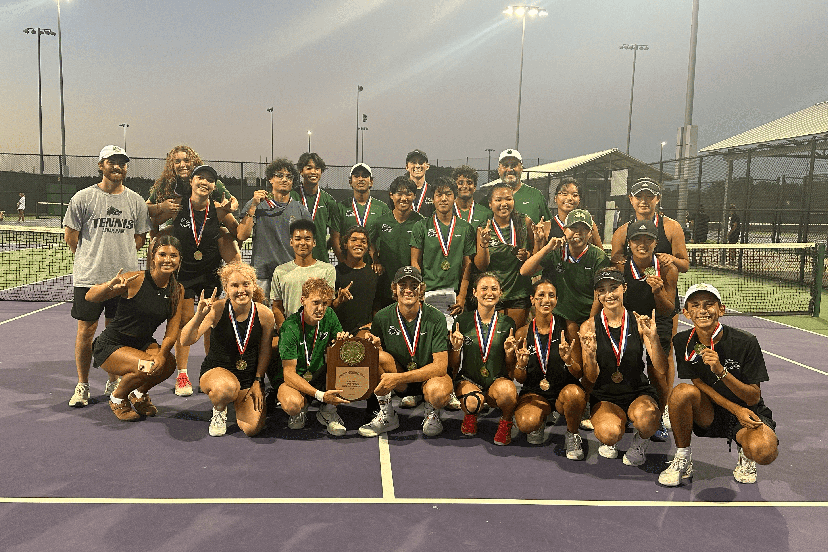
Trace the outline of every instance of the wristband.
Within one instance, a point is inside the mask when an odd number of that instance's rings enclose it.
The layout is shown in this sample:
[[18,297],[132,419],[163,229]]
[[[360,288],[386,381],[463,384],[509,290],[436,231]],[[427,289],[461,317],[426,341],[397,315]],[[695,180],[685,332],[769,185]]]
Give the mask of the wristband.
[[325,392],[320,390],[316,390],[314,394],[315,399],[321,402],[324,402],[324,398]]
[[716,383],[717,383],[723,379],[729,374],[729,370],[725,367],[720,375],[717,375]]
[[459,347],[461,348],[456,348],[452,347],[452,351],[457,352],[461,351],[463,348],[463,346]]
[[264,385],[264,378],[259,376],[255,376],[257,377],[254,377],[254,382],[257,382],[261,384],[259,385]]
[[520,366],[516,364],[515,367],[517,369],[522,371],[526,371],[527,367],[528,366]]

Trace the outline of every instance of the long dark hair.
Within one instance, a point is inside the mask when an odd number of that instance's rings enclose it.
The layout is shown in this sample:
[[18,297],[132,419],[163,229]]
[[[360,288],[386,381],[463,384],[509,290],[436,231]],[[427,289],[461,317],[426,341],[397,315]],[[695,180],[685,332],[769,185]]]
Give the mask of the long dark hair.
[[[162,234],[153,239],[148,249],[147,258],[147,275],[144,277],[151,277],[149,273],[154,262],[154,256],[158,249],[163,246],[173,246],[180,254],[182,249],[180,241],[172,235]],[[180,299],[180,289],[175,273],[170,276],[168,288],[171,289],[170,300],[170,304],[168,310],[168,319],[172,318],[177,310]]]

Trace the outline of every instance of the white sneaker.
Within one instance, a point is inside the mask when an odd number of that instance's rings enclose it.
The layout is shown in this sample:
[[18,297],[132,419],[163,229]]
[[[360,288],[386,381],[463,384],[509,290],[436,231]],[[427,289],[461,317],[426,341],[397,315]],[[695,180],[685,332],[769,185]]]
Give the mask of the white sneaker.
[[586,406],[579,425],[580,429],[591,431],[595,429],[591,420],[591,408],[589,402],[587,402]]
[[540,445],[544,444],[545,440],[545,429],[543,425],[535,430],[527,434],[527,442],[534,445]]
[[650,441],[641,437],[638,431],[634,431],[632,443],[622,458],[624,464],[630,466],[639,466],[645,463],[646,459],[646,452]]
[[82,407],[88,405],[90,397],[90,390],[89,383],[78,383],[75,388],[73,396],[70,399],[68,405],[74,407]]
[[616,445],[608,445],[602,444],[598,450],[599,455],[605,458],[614,459],[618,457],[618,450]]
[[288,429],[296,430],[304,428],[306,423],[308,406],[306,403],[305,405],[296,416],[290,416],[287,425]]
[[661,473],[658,478],[658,483],[664,486],[673,487],[680,485],[683,480],[690,480],[693,476],[693,471],[692,460],[690,456],[684,457],[679,457],[677,453],[669,464],[668,468]]
[[346,432],[346,428],[335,407],[331,408],[322,407],[317,412],[316,418],[319,423],[326,427],[328,434],[335,436],[343,436]]
[[582,437],[577,433],[572,433],[566,430],[565,437],[566,457],[571,460],[582,460],[584,457],[582,446]]
[[445,408],[447,410],[455,411],[460,410],[461,404],[455,393],[456,392],[452,392],[449,397],[449,401]]
[[122,378],[118,377],[115,381],[110,381],[108,380],[105,386],[104,395],[108,396],[114,393],[120,382]]
[[375,415],[371,422],[360,427],[358,431],[361,436],[368,437],[375,437],[381,434],[398,428],[400,424],[398,416],[394,410],[389,407],[387,412],[381,408]]
[[400,408],[414,408],[418,405],[423,401],[423,395],[415,395],[413,396],[406,396],[402,398],[399,404]]
[[662,416],[662,425],[664,429],[671,430],[672,428],[669,416],[669,412],[668,407],[666,405]]
[[743,449],[739,446],[739,461],[733,472],[734,479],[738,482],[744,484],[751,484],[756,483],[757,477],[757,473],[756,462],[747,458],[743,453]]
[[212,410],[212,416],[209,427],[209,436],[220,436],[225,435],[226,431],[227,412],[227,408],[223,411],[219,411],[214,407]]
[[440,410],[434,408],[431,404],[426,403],[424,412],[425,416],[423,421],[422,430],[425,436],[433,437],[439,435],[443,430],[443,426],[440,417]]
[[512,440],[516,439],[519,435],[520,434],[520,430],[518,427],[514,416],[513,415],[512,421],[512,425],[510,431],[510,437]]

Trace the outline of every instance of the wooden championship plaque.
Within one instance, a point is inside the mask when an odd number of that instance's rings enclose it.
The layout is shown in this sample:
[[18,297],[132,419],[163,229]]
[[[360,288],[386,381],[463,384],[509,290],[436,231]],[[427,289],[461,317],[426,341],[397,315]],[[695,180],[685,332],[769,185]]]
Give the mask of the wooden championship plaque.
[[371,342],[363,338],[351,337],[346,339],[336,340],[328,352],[327,361],[327,389],[342,389],[340,396],[349,401],[357,401],[366,399],[374,390],[379,381],[379,351]]

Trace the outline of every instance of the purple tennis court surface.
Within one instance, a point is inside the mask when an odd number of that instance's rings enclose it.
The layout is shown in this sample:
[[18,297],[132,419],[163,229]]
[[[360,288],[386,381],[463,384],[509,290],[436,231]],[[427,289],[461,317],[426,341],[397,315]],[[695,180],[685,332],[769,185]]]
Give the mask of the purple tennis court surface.
[[[823,360],[828,339],[756,318],[728,316],[724,322],[756,333],[763,348],[771,379],[762,390],[778,424],[781,452],[775,464],[760,467],[757,485],[738,485],[731,475],[737,459],[723,440],[693,440],[694,483],[669,490],[654,483],[674,451],[673,443],[651,443],[645,466],[633,467],[597,456],[598,443],[591,432],[583,432],[587,460],[573,463],[563,456],[563,425],[548,427],[545,446],[530,446],[522,435],[506,448],[492,445],[498,413],[482,418],[478,437],[460,436],[461,413],[445,415],[443,435],[429,440],[421,436],[422,407],[401,412],[402,426],[385,441],[360,438],[355,431],[363,419],[362,403],[340,409],[349,433],[343,438],[328,437],[312,411],[305,430],[288,431],[284,412],[273,412],[263,433],[252,440],[239,431],[230,413],[227,437],[211,438],[206,434],[211,410],[207,396],[175,397],[172,378],[151,393],[160,416],[129,425],[114,418],[103,396],[104,373],[94,368],[90,378],[94,400],[87,408],[73,409],[66,405],[76,381],[73,358],[75,321],[69,315],[70,305],[62,304],[16,319],[50,304],[0,302],[0,416],[3,438],[0,450],[0,551],[88,549],[171,550],[237,549],[255,545],[267,550],[356,549],[420,550],[515,549],[529,546],[556,550],[612,547],[620,549],[821,550],[828,535],[827,414],[812,406],[828,399]],[[204,351],[200,343],[192,348],[190,371],[195,381]],[[630,434],[619,445],[625,451]]]

